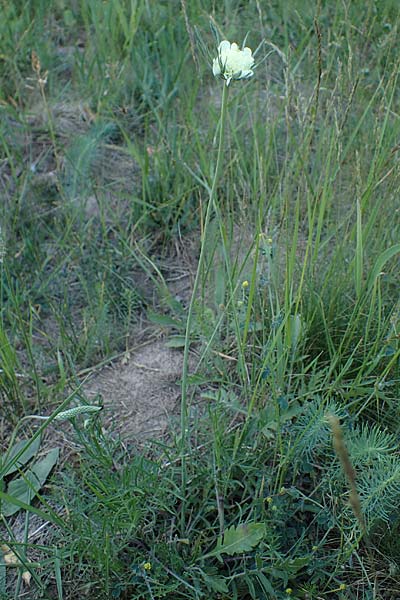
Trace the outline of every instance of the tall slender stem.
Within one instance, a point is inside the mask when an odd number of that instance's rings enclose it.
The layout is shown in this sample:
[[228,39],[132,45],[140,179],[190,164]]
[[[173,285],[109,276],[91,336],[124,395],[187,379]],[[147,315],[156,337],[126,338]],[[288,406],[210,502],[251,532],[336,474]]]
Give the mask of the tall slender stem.
[[228,93],[229,88],[224,80],[223,87],[221,109],[219,124],[219,139],[217,159],[205,217],[201,242],[200,254],[190,302],[188,312],[186,327],[182,377],[181,400],[181,470],[182,495],[181,520],[182,534],[183,534],[185,519],[185,496],[187,476],[186,469],[186,449],[188,421],[188,369],[190,340],[193,318],[194,309],[205,256],[206,241],[211,214],[216,202],[216,192],[219,178],[222,166],[223,148],[223,144],[226,121]]

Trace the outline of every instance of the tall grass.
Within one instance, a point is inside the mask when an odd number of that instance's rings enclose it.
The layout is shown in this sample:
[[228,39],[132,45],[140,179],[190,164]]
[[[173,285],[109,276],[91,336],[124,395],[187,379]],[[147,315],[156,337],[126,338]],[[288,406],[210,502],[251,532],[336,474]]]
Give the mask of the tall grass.
[[[399,429],[399,279],[398,166],[399,110],[398,9],[395,0],[331,3],[246,2],[115,0],[106,3],[29,0],[3,3],[0,24],[0,140],[1,230],[6,252],[1,254],[0,413],[6,425],[2,448],[5,453],[11,429],[24,414],[48,415],[80,383],[78,375],[128,349],[137,325],[146,313],[173,333],[172,344],[185,342],[181,412],[165,438],[133,452],[103,431],[100,421],[75,423],[75,439],[81,451],[80,464],[60,470],[61,486],[44,490],[52,503],[64,506],[68,518],[41,544],[33,545],[13,532],[17,522],[3,519],[2,537],[24,559],[31,551],[40,553],[43,572],[30,560],[36,592],[63,599],[86,593],[91,597],[370,598],[376,596],[376,577],[384,598],[397,593],[399,468],[395,442]],[[209,18],[222,39],[247,40],[259,63],[253,80],[232,85],[226,107],[226,132],[220,123],[221,91],[196,43],[196,27],[212,57],[217,52],[209,27]],[[362,533],[346,503],[346,482],[331,446],[331,436],[325,416],[328,412],[340,417],[371,542],[379,548],[372,563],[363,543]],[[199,260],[191,301],[172,296],[164,270],[172,247],[196,243]],[[19,583],[0,565],[0,593],[19,595]],[[222,551],[230,536],[235,538],[236,552]],[[243,541],[244,524],[254,536]],[[196,368],[188,359],[194,352]]]

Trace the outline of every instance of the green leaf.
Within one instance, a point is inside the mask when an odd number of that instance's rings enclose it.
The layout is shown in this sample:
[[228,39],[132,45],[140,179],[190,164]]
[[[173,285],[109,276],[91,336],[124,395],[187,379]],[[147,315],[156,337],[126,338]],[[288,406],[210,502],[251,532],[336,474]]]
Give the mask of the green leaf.
[[308,556],[306,557],[297,557],[293,559],[285,559],[277,564],[278,568],[281,569],[284,574],[283,579],[287,584],[287,575],[291,578],[297,576],[300,571],[310,564],[310,557]]
[[380,254],[376,261],[374,266],[369,275],[367,288],[369,292],[373,287],[377,279],[380,275],[383,268],[387,261],[389,260],[397,254],[400,253],[400,243],[392,246]]
[[62,528],[65,527],[65,523],[55,514],[46,513],[40,509],[31,506],[25,503],[18,499],[11,496],[0,490],[0,501],[4,501],[0,503],[0,514],[3,514],[2,507],[5,503],[17,505],[19,508],[31,513],[37,515],[47,522],[50,522]]
[[220,536],[217,542],[216,548],[214,550],[202,557],[203,558],[215,556],[219,558],[221,554],[236,555],[250,550],[258,544],[265,535],[265,525],[262,523],[247,523],[236,526],[232,526],[224,532],[224,536]]
[[203,577],[206,584],[207,588],[212,590],[216,592],[224,593],[228,593],[228,587],[226,583],[225,578],[214,576],[210,576],[203,572]]
[[[9,451],[6,457],[6,461],[9,466],[2,475],[4,477],[9,475],[17,471],[31,459],[36,453],[39,447],[40,443],[40,437],[38,437],[32,441],[28,440],[23,440],[15,444]],[[14,457],[18,455],[22,450],[22,453],[14,463],[13,459]]]
[[[45,482],[50,472],[58,460],[59,452],[59,448],[51,450],[44,459],[34,464],[22,477],[12,480],[8,486],[7,491],[7,496],[14,498],[20,502],[29,505],[32,499],[41,488]],[[8,517],[16,513],[20,508],[20,504],[8,501],[2,503],[1,511],[4,516]]]
[[359,200],[357,200],[357,209],[356,240],[355,270],[355,286],[356,290],[357,298],[360,298],[362,289],[363,263],[363,240],[362,223],[362,219],[361,208]]
[[175,319],[167,315],[156,313],[148,310],[147,315],[148,319],[153,323],[158,325],[178,328],[182,326],[182,323]]
[[171,336],[168,340],[165,345],[170,348],[181,348],[185,346],[185,336],[177,335],[175,336]]
[[261,572],[257,573],[257,577],[261,586],[263,589],[264,593],[268,594],[267,595],[266,597],[268,597],[268,595],[272,595],[269,597],[274,597],[275,591],[269,579],[260,571]]
[[66,27],[74,27],[76,24],[76,20],[73,14],[73,13],[70,9],[66,9],[63,13],[63,17]]

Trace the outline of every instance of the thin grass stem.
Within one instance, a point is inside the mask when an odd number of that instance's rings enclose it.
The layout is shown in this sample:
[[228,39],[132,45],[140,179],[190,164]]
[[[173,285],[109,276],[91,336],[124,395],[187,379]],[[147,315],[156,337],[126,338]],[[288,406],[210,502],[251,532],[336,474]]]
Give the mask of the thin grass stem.
[[203,234],[201,242],[200,253],[189,306],[186,326],[182,377],[181,400],[181,478],[183,503],[181,513],[181,527],[183,536],[185,526],[185,499],[187,478],[186,471],[186,445],[188,437],[188,380],[190,337],[192,328],[195,304],[205,256],[207,235],[217,188],[222,166],[222,161],[224,145],[224,137],[226,120],[229,88],[224,82],[223,87],[221,109],[219,124],[219,140],[216,165],[215,169],[203,226]]

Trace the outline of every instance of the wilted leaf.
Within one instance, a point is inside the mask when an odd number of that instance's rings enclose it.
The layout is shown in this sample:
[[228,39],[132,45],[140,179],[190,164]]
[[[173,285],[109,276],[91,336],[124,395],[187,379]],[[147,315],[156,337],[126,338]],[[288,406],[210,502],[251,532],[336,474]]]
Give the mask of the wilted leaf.
[[[3,553],[3,560],[5,566],[20,566],[20,561],[16,555],[8,546],[4,544],[0,548]],[[27,586],[29,587],[31,579],[31,573],[28,571],[24,571],[22,574],[22,579]]]
[[3,553],[3,558],[4,564],[9,566],[12,565],[18,564],[19,562],[18,558],[14,552],[6,545],[1,545],[1,549]]

